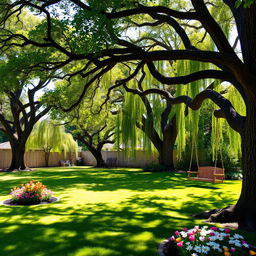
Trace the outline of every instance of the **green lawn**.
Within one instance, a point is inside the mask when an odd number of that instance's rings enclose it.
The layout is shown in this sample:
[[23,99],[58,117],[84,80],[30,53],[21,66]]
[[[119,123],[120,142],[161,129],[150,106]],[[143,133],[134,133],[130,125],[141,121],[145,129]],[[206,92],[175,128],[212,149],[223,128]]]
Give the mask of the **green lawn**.
[[192,226],[201,222],[190,217],[191,214],[204,210],[223,207],[235,202],[239,194],[241,181],[227,181],[223,184],[215,184],[189,181],[185,178],[185,174],[161,173],[145,173],[138,169],[97,169],[82,167],[63,168],[53,168],[37,169],[32,172],[10,173],[0,173],[0,201],[10,198],[8,194],[12,186],[34,179],[41,181],[55,192],[55,196],[60,198],[59,202],[46,205],[22,206],[0,206],[0,255],[9,256],[132,256],[157,256],[156,250],[160,241],[165,238],[169,237],[174,230]]

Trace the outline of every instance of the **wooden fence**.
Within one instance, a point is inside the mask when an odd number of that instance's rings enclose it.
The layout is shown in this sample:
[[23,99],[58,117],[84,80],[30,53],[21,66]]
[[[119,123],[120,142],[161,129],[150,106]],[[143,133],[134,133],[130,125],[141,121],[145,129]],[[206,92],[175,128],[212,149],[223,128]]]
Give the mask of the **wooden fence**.
[[[25,162],[28,167],[41,167],[45,166],[45,160],[44,156],[45,156],[43,151],[32,151],[30,152],[26,152],[25,155]],[[70,160],[71,164],[76,162],[76,156],[72,153],[67,153],[65,157],[63,153],[52,152],[50,155],[49,162],[49,166],[59,166],[60,164],[60,160]],[[0,169],[4,169],[9,167],[11,162],[11,154],[12,154],[10,149],[0,149]]]
[[[102,157],[107,164],[109,159],[115,159],[116,161],[116,165],[122,167],[142,167],[148,164],[154,162],[152,161],[157,162],[157,154],[148,153],[143,151],[137,151],[135,157],[132,157],[127,155],[123,152],[111,151],[102,151]],[[92,154],[88,151],[81,152],[81,154],[82,159],[86,165],[95,165],[96,161]]]
[[[123,153],[125,152],[109,151],[102,151],[103,158],[106,163],[110,160],[114,159],[117,166],[124,167],[142,167],[153,162],[157,162],[157,154],[148,153],[143,151],[138,151],[135,157],[130,157]],[[26,152],[25,157],[25,162],[28,167],[44,167],[45,165],[44,152],[40,151],[32,151],[30,152]],[[69,160],[72,164],[76,164],[76,158],[75,154],[67,153],[65,158],[64,153],[50,153],[49,164],[50,167],[56,166],[60,166],[60,160]],[[0,169],[3,169],[9,167],[11,160],[11,149],[0,149]],[[84,165],[95,165],[96,162],[92,154],[88,151],[79,152],[79,157],[82,157]],[[204,165],[206,162],[204,155],[200,154],[200,164]],[[174,161],[177,162],[175,158],[176,153],[174,151]]]

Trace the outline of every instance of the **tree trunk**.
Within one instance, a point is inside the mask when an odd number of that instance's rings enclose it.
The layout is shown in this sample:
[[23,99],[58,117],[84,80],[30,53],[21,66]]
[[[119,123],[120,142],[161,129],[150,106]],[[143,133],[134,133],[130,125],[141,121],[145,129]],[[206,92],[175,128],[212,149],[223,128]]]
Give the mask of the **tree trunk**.
[[162,143],[162,148],[159,152],[159,158],[158,156],[159,164],[160,164],[165,166],[167,171],[173,171],[175,170],[173,156],[173,152],[174,142],[172,145],[170,141],[166,140],[165,139]]
[[244,229],[249,230],[256,232],[256,117],[256,107],[254,102],[247,103],[247,115],[244,130],[241,135],[242,141],[242,165],[243,175],[242,188],[241,192],[240,197],[235,207],[235,214],[238,218],[239,226]]
[[12,154],[12,158],[10,167],[7,169],[10,170],[10,171],[18,169],[18,170],[22,170],[26,169],[25,160],[24,161],[25,151],[25,143],[18,141],[11,143]]
[[92,154],[96,160],[96,167],[105,167],[106,165],[106,164],[102,156],[101,150],[98,150],[94,148],[90,148],[88,147],[89,150]]
[[97,167],[105,167],[106,166],[105,161],[104,162],[101,152],[102,151],[98,152],[94,155],[94,156],[97,162],[96,168]]
[[242,167],[243,173],[242,188],[240,196],[235,206],[225,208],[210,216],[208,220],[214,222],[238,222],[240,228],[245,230],[250,231],[256,232],[256,145],[256,118],[255,120],[256,112],[256,107],[254,102],[250,101],[247,105],[247,114],[244,128],[241,134],[242,146]]
[[159,162],[160,164],[165,166],[167,171],[175,171],[174,163],[174,159],[173,152],[174,147],[177,136],[176,123],[176,117],[173,117],[173,118],[169,124],[163,129],[162,130],[163,136],[162,145],[159,151]]
[[49,163],[50,151],[46,151],[44,152],[45,154],[45,166],[48,167],[49,165]]

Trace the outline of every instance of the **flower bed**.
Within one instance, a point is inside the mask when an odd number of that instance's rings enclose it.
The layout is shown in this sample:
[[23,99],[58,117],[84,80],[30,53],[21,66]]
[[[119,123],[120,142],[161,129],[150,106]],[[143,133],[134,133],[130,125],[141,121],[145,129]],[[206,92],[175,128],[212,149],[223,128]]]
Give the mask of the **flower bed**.
[[21,184],[21,185],[17,187],[13,187],[10,194],[11,194],[11,200],[12,204],[26,205],[37,204],[41,202],[45,202],[50,201],[50,199],[53,193],[51,190],[47,189],[45,185],[44,186],[41,182],[37,182],[33,180],[25,184]]
[[162,251],[159,255],[170,256],[207,256],[205,255],[214,256],[222,255],[227,256],[237,256],[256,255],[255,251],[251,249],[247,242],[245,241],[244,237],[238,234],[232,234],[229,229],[224,229],[216,227],[211,227],[205,226],[201,228],[198,226],[193,227],[195,228],[189,229],[185,228],[181,231],[177,231],[166,241],[161,245]]

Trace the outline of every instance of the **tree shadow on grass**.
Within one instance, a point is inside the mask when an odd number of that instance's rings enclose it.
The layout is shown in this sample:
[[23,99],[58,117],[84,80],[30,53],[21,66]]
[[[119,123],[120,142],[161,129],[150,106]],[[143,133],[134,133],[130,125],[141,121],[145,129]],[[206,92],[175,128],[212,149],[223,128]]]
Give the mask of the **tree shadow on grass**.
[[22,172],[8,174],[15,179],[9,179],[7,184],[4,180],[0,181],[0,193],[1,193],[20,183],[29,181],[31,179],[39,180],[54,190],[61,190],[76,186],[80,186],[86,190],[99,191],[113,191],[121,189],[125,189],[139,191],[150,191],[162,189],[189,187],[194,187],[217,190],[219,185],[208,183],[200,183],[187,180],[185,174],[171,173],[154,173],[142,172],[141,170],[117,169],[104,169],[74,168],[63,169],[59,168],[51,168],[30,172]]
[[[168,208],[164,207],[158,200],[168,200],[168,198],[160,197],[152,197],[142,198],[133,197],[122,202],[118,208],[112,208],[107,204],[97,204],[87,205],[78,210],[72,207],[59,209],[58,207],[23,207],[9,207],[5,214],[1,215],[3,219],[9,217],[8,221],[1,223],[1,235],[5,238],[0,240],[0,245],[2,249],[3,255],[14,256],[21,256],[25,255],[34,256],[64,255],[71,256],[135,256],[150,256],[156,255],[157,247],[160,241],[170,235],[177,227],[186,226],[194,222],[183,216],[172,216]],[[42,219],[49,217],[49,222],[42,223]],[[59,221],[54,221],[55,217]]]
[[[110,170],[98,169],[74,168],[63,169],[59,168],[53,169],[49,168],[32,172],[21,173],[1,174],[0,189],[1,196],[9,192],[10,187],[32,179],[43,181],[48,187],[64,196],[66,191],[73,188],[78,188],[101,197],[111,191],[110,195],[118,194],[121,189],[127,190],[128,196],[119,198],[117,202],[100,202],[95,201],[67,202],[70,198],[66,198],[56,203],[47,205],[29,206],[2,206],[0,221],[0,255],[17,256],[121,256],[155,256],[158,244],[163,239],[171,235],[175,230],[185,227],[190,227],[201,222],[190,217],[191,214],[209,207],[210,209],[228,204],[229,199],[221,194],[219,190],[223,185],[197,182],[187,180],[184,174],[168,173],[145,173],[139,170],[119,169]],[[196,188],[198,194],[193,194]],[[185,192],[188,187],[190,192]]]

